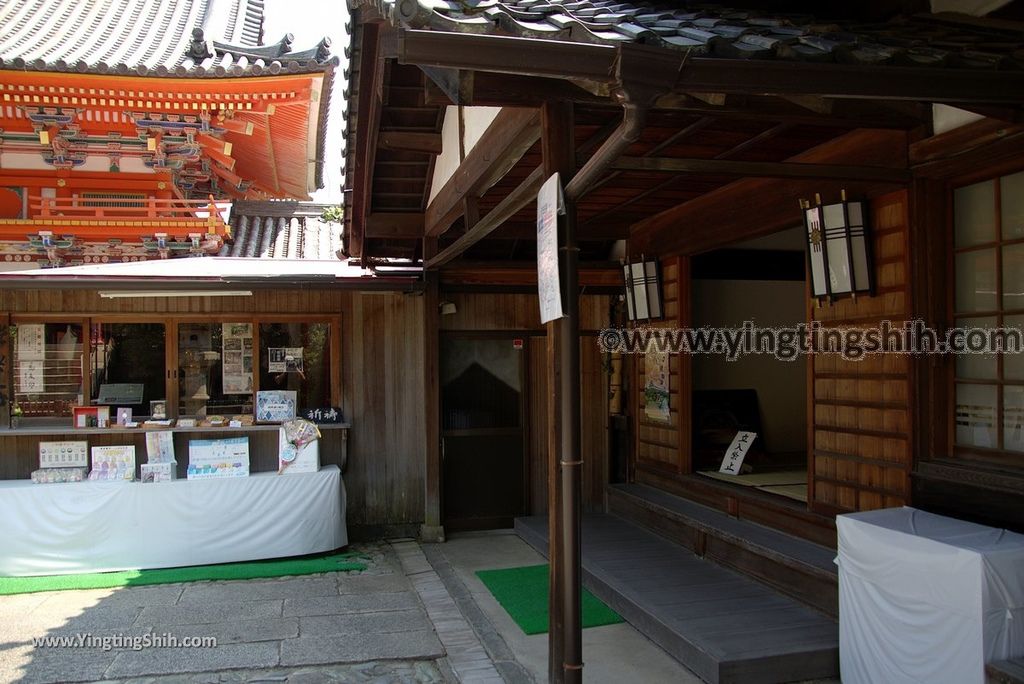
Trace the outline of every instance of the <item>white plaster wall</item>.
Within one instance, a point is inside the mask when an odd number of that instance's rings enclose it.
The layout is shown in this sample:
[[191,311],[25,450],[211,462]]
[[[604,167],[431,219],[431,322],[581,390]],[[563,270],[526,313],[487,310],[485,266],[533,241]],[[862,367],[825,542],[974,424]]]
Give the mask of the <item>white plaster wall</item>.
[[[459,107],[453,105],[446,108],[442,131],[442,153],[436,157],[429,198],[430,202],[455,172],[461,162],[459,144]],[[500,111],[498,107],[463,107],[463,118],[465,123],[464,142],[465,154],[469,153]]]

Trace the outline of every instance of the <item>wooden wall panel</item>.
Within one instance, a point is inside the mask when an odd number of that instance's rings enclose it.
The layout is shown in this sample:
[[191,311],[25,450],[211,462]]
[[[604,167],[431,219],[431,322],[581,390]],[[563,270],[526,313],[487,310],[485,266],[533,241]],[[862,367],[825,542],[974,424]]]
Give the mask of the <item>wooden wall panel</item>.
[[350,524],[395,525],[422,523],[424,505],[425,449],[423,434],[423,399],[424,395],[422,307],[424,298],[388,293],[386,294],[353,294],[343,350],[350,371],[343,388],[353,428],[349,446],[348,491]]
[[[889,354],[875,355],[858,360],[844,359],[839,354],[815,354],[812,359],[809,385],[812,391],[809,434],[812,443],[813,467],[809,479],[811,509],[853,511],[900,505],[909,502],[914,408],[910,391],[913,369],[909,356]],[[910,318],[908,195],[904,190],[872,199],[871,207],[877,295],[845,299],[810,309],[810,318],[827,328],[866,329],[888,319],[897,327]]]
[[[645,417],[644,388],[646,384],[644,355],[635,356],[635,384],[634,403],[636,419],[636,447],[635,462],[636,468],[666,475],[681,475],[689,471],[689,446],[688,433],[684,428],[689,422],[690,405],[689,382],[686,376],[688,368],[679,354],[669,354],[670,423],[660,423]],[[662,259],[664,320],[652,322],[651,327],[679,327],[689,318],[689,299],[682,296],[684,282],[688,282],[688,275],[685,270],[689,260],[679,257]]]
[[[441,316],[441,329],[467,331],[515,330],[541,331],[545,327],[541,324],[537,294],[530,293],[441,293],[441,299],[455,304],[457,310],[455,314]],[[607,326],[609,303],[609,295],[582,295],[580,299],[580,321],[581,331],[599,331]]]

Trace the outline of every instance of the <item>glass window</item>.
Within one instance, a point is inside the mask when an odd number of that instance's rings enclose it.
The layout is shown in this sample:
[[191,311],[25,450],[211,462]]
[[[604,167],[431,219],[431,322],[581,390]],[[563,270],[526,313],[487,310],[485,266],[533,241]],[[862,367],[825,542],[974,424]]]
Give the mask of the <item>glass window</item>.
[[251,323],[201,322],[203,323],[178,323],[178,346],[179,416],[193,416],[251,414],[253,410],[253,327]]
[[41,417],[71,417],[71,406],[83,404],[83,337],[82,323],[70,322],[25,322],[15,325],[12,336],[14,383],[14,406],[24,418]]
[[963,247],[993,242],[996,238],[995,221],[995,184],[991,181],[984,182],[959,188],[954,191],[955,243],[956,247]]
[[331,406],[331,383],[332,373],[330,353],[330,324],[325,322],[308,323],[302,322],[283,322],[279,323],[261,323],[259,327],[259,389],[264,390],[296,390],[297,409]]
[[132,409],[133,416],[149,415],[150,411],[150,401],[166,399],[166,357],[165,326],[160,323],[101,323],[91,325],[91,343],[90,376],[92,385],[90,395],[94,404],[112,405],[111,415],[115,414],[117,407],[127,407]]
[[[955,311],[966,316],[958,317],[957,325],[967,327],[998,328],[1019,328],[1024,321],[1024,199],[1024,176],[1024,172],[955,189],[953,198],[954,282],[953,304]],[[1003,461],[1010,459],[1024,466],[1020,453],[1024,451],[1024,354],[1009,353],[1001,355],[962,354],[957,357],[954,386],[955,442],[959,453]],[[986,313],[983,317],[969,317],[970,312]]]

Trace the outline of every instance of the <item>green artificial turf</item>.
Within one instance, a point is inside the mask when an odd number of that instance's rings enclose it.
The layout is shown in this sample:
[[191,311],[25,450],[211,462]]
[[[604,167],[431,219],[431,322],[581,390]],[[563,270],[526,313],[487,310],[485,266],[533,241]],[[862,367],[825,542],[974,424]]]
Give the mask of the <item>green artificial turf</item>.
[[[477,575],[499,603],[522,630],[529,635],[546,633],[548,629],[548,604],[549,572],[547,564],[504,569],[477,571]],[[622,618],[588,591],[583,588],[581,598],[582,625],[584,628],[623,622]]]
[[85,574],[25,577],[0,577],[0,595],[66,590],[108,588],[212,580],[235,580],[302,575],[328,572],[364,570],[368,567],[357,559],[365,557],[353,552],[323,554],[295,558],[162,569],[132,570],[127,571]]

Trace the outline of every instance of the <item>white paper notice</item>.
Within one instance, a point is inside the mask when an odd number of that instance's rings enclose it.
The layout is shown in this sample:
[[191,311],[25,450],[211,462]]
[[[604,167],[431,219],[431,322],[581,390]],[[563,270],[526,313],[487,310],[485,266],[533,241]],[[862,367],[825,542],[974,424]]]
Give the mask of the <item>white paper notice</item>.
[[736,435],[730,445],[722,462],[719,472],[736,475],[740,473],[743,461],[752,444],[756,438],[757,433],[753,432],[740,431]]
[[537,265],[539,298],[541,323],[546,323],[564,317],[559,272],[558,243],[558,214],[564,214],[564,205],[559,176],[556,172],[544,184],[538,193],[537,208]]

